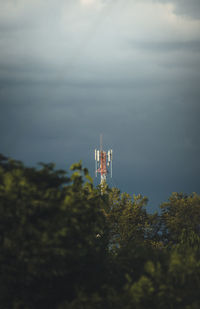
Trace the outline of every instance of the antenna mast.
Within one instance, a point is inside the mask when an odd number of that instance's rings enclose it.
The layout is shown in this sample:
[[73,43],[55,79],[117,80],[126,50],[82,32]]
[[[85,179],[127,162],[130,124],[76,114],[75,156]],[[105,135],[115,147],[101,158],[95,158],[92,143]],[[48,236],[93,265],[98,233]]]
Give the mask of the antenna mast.
[[95,149],[95,170],[96,178],[99,172],[101,179],[100,183],[101,187],[101,193],[103,188],[103,187],[106,183],[107,174],[111,173],[110,174],[111,179],[112,177],[112,161],[113,153],[112,149],[108,150],[107,152],[103,150],[103,138],[101,133],[100,136],[100,150]]

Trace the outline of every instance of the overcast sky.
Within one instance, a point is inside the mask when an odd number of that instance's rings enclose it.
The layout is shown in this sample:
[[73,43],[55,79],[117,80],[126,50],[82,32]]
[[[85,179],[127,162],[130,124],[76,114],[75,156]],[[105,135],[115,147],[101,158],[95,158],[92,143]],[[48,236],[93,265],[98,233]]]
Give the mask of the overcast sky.
[[56,162],[58,168],[68,169],[71,164],[82,159],[84,166],[88,167],[94,177],[94,149],[99,146],[99,134],[102,133],[105,150],[113,148],[113,178],[111,184],[130,194],[142,194],[149,197],[149,209],[155,209],[175,191],[190,193],[195,191],[200,193],[200,61],[200,0],[46,0],[0,0],[0,153],[23,161],[28,165],[36,165],[38,161],[49,162]]

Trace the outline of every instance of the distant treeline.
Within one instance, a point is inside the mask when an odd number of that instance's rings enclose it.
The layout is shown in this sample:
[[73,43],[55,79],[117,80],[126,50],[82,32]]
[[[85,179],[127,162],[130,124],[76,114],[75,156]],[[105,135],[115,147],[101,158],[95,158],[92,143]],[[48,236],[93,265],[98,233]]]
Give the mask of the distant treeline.
[[25,167],[22,162],[13,160],[0,155],[0,309],[119,309],[154,309],[158,308],[175,309],[200,309],[200,196],[194,193],[190,195],[179,193],[172,194],[168,201],[162,204],[160,213],[149,214],[146,210],[147,198],[140,195],[131,197],[128,193],[122,193],[116,188],[109,188],[105,186],[102,195],[99,187],[95,188],[87,169],[82,167],[81,163],[74,164],[71,168],[72,172],[71,177],[62,170],[56,170],[54,164],[41,164],[39,168]]

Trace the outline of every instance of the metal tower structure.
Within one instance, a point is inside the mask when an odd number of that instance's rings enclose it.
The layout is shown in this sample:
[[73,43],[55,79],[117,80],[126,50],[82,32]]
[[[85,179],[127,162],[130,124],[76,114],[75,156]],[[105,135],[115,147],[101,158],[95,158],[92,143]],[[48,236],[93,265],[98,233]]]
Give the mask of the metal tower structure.
[[111,179],[112,177],[112,163],[113,153],[112,149],[108,150],[107,152],[103,150],[103,146],[102,135],[100,135],[100,150],[96,149],[95,150],[95,173],[97,178],[99,172],[101,179],[100,185],[103,186],[106,182],[107,175],[110,174]]

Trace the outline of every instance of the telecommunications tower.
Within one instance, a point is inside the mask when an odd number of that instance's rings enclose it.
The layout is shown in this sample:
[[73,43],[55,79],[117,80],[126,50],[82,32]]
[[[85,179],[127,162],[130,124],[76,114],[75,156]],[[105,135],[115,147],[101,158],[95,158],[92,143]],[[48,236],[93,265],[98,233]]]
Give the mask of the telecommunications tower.
[[95,149],[95,173],[97,178],[98,173],[100,174],[101,178],[101,180],[100,185],[103,186],[106,182],[107,175],[110,174],[111,179],[112,177],[112,161],[113,153],[112,149],[108,150],[107,152],[103,150],[102,141],[102,135],[100,135],[100,150]]

